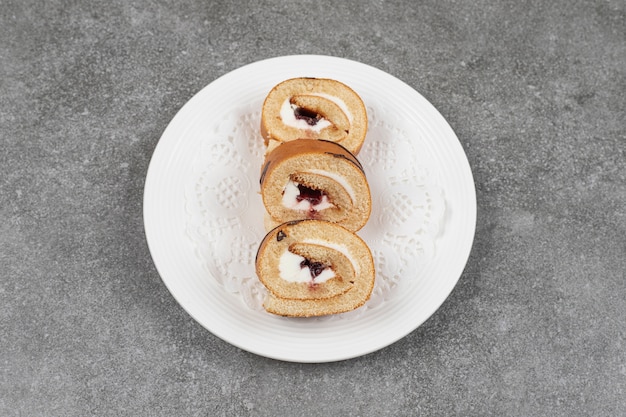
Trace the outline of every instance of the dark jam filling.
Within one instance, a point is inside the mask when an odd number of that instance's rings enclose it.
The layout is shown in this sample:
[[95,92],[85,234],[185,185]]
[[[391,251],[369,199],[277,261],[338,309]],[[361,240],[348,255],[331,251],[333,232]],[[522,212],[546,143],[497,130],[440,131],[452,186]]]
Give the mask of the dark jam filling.
[[294,115],[296,119],[301,120],[305,120],[307,124],[311,126],[315,126],[320,119],[320,115],[314,112],[301,107],[296,107],[294,110]]
[[305,258],[300,264],[301,269],[302,268],[309,268],[309,269],[312,281],[313,280],[323,272],[327,267],[327,266],[320,262],[312,262],[309,260]]
[[325,194],[322,190],[316,190],[305,186],[298,183],[299,194],[296,198],[296,201],[299,202],[305,200],[309,201],[311,205],[317,205],[321,203],[323,198]]

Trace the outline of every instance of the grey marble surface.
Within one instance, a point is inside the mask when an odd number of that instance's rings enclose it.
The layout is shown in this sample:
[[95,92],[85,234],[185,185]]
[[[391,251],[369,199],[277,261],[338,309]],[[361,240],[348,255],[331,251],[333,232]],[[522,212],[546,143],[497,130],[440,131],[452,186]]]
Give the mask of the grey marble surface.
[[[622,1],[347,1],[343,2],[253,1],[10,1],[0,1],[0,416],[297,416],[626,416],[626,4]],[[142,221],[142,191],[150,156],[168,122],[193,94],[227,71],[264,58],[293,54],[321,54],[345,57],[380,68],[408,83],[435,105],[455,130],[472,166],[477,191],[478,215],[475,243],[466,268],[451,296],[425,324],[390,347],[357,359],[318,365],[277,362],[242,351],[213,336],[188,316],[168,292],[155,269],[146,244]]]

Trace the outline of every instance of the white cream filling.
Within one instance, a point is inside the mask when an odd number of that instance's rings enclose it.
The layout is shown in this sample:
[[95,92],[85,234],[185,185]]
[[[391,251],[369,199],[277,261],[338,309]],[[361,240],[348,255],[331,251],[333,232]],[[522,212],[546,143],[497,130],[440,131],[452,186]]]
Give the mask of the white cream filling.
[[329,200],[326,195],[322,195],[320,203],[314,205],[309,200],[303,199],[298,201],[297,197],[301,194],[298,188],[299,184],[291,180],[290,179],[283,190],[282,205],[288,209],[306,211],[320,211],[334,206]]
[[353,203],[356,201],[356,195],[354,190],[344,177],[336,173],[318,169],[311,169],[304,172],[312,173],[328,177],[332,179],[343,187],[349,195]]
[[336,276],[334,272],[330,267],[324,269],[321,273],[313,279],[309,267],[302,267],[301,264],[306,258],[286,250],[281,256],[279,262],[279,274],[280,278],[289,282],[305,283],[308,282],[322,283]]
[[359,265],[354,258],[346,245],[341,244],[324,240],[316,239],[305,239],[301,242],[307,244],[312,244],[327,247],[338,251],[342,253],[351,263],[354,269],[355,273],[359,274]]
[[280,110],[280,115],[283,123],[287,126],[302,130],[311,130],[318,133],[323,129],[331,125],[331,122],[324,118],[320,118],[315,125],[309,125],[306,120],[296,118],[294,112],[298,106],[290,104],[289,99],[286,99],[283,103]]
[[[307,123],[306,120],[296,118],[294,112],[297,108],[297,105],[291,104],[288,97],[281,105],[280,114],[283,123],[288,126],[303,130],[311,130],[318,133],[323,129],[331,125],[330,121],[324,118],[319,119],[316,124],[312,126]],[[351,124],[352,120],[352,115],[344,101],[337,97],[324,93],[311,93],[310,95],[322,97],[331,101],[340,107],[346,115]]]

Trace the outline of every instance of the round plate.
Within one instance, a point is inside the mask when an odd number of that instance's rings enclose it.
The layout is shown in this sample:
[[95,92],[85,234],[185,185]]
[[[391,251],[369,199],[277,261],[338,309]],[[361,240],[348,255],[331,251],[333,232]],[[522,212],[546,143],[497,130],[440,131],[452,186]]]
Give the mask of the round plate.
[[[274,359],[298,362],[328,362],[357,357],[385,347],[413,331],[435,312],[454,288],[466,264],[473,241],[476,218],[476,198],[471,170],[459,141],[447,122],[427,100],[405,83],[382,71],[364,64],[336,57],[303,55],[273,58],[246,65],[215,80],[187,102],[166,128],[153,154],[147,174],[144,193],[144,221],[148,245],[155,264],[167,288],[186,311],[210,332],[241,349]],[[273,316],[254,304],[263,295],[250,271],[254,271],[254,242],[262,238],[263,211],[259,201],[257,171],[263,156],[263,142],[257,129],[261,103],[271,88],[285,79],[302,76],[337,79],[350,86],[361,96],[368,110],[369,126],[365,144],[358,157],[365,166],[373,197],[372,217],[360,234],[372,249],[377,265],[377,289],[366,306],[354,312],[323,318],[298,319]]]

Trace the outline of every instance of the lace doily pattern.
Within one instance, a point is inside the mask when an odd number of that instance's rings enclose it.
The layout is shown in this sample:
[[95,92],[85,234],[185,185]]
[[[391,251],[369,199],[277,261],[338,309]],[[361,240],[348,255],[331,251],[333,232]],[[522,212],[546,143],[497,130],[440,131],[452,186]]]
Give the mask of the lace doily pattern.
[[[186,181],[185,196],[187,235],[193,244],[197,258],[207,273],[207,279],[214,279],[228,292],[238,295],[248,308],[261,311],[267,291],[256,277],[254,263],[258,246],[265,233],[263,225],[264,209],[260,195],[259,176],[265,148],[259,132],[261,101],[230,111],[210,130],[192,165],[192,177]],[[369,126],[366,141],[358,157],[364,166],[372,197],[372,213],[367,225],[358,233],[366,242],[372,251],[376,268],[376,283],[371,297],[364,307],[351,312],[317,319],[326,320],[354,318],[392,299],[401,285],[417,278],[419,269],[435,255],[437,238],[441,231],[445,209],[445,199],[442,189],[438,186],[437,169],[429,165],[430,158],[423,148],[420,133],[403,129],[403,121],[379,108],[368,107]]]

